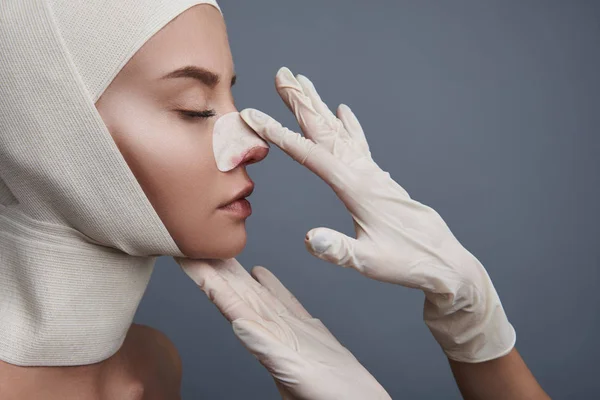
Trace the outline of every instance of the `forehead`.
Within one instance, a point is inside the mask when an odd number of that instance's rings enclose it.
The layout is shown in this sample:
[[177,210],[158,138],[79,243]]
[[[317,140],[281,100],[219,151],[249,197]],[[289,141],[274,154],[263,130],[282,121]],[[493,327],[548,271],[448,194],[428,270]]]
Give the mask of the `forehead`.
[[225,22],[220,12],[213,6],[206,4],[201,4],[189,8],[172,20],[147,41],[133,57],[128,64],[140,74],[154,78],[161,76],[184,65],[194,65],[215,71],[224,75],[233,75],[233,62],[228,40]]

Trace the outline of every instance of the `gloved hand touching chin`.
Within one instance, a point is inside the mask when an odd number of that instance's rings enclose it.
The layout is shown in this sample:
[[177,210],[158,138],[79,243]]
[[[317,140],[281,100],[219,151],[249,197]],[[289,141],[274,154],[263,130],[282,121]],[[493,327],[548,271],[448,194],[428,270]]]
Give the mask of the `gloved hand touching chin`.
[[261,362],[271,374],[283,399],[332,400],[340,399],[351,400],[387,400],[392,399],[377,381],[345,347],[341,345],[320,320],[311,316],[298,301],[269,270],[257,266],[251,271],[255,279],[234,259],[222,260],[199,260],[183,258],[174,258],[186,273],[194,280],[227,319],[232,322],[233,331],[247,349]]
[[303,136],[284,127],[266,114],[254,109],[244,109],[240,115],[262,138],[275,144],[294,159],[304,165],[330,185],[351,214],[354,221],[356,239],[327,228],[317,228],[308,232],[305,243],[309,251],[317,257],[345,267],[353,268],[370,278],[423,290],[425,294],[424,317],[425,322],[449,359],[469,363],[481,362],[498,358],[509,353],[515,344],[516,334],[505,313],[497,293],[483,265],[459,243],[438,213],[431,208],[411,198],[407,192],[373,161],[364,133],[357,119],[348,106],[340,105],[335,116],[320,98],[311,82],[305,76],[295,76],[286,68],[281,68],[276,77],[276,87],[283,100],[296,117],[303,132]]

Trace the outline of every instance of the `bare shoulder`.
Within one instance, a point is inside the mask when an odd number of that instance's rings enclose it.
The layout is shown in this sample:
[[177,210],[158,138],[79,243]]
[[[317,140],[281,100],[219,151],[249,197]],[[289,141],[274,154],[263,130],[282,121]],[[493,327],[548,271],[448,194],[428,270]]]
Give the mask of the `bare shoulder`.
[[146,350],[149,350],[159,358],[162,362],[167,361],[170,366],[175,368],[175,370],[181,372],[181,359],[177,349],[174,344],[166,334],[154,328],[147,325],[137,324],[132,324],[128,334],[138,345]]
[[153,393],[158,399],[178,399],[182,378],[182,364],[180,356],[173,342],[162,332],[149,326],[136,324],[132,324],[126,338],[126,344],[128,348],[128,357],[131,367],[136,371],[136,375],[146,389],[147,393]]

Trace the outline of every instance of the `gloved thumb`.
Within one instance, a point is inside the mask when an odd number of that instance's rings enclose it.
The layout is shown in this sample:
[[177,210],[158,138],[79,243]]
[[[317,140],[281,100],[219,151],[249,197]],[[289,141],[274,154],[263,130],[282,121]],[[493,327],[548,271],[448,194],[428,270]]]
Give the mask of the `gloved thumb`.
[[315,228],[308,232],[305,239],[305,244],[308,251],[315,256],[326,261],[345,267],[350,267],[362,272],[364,266],[360,256],[362,245],[359,241],[334,230],[327,228]]
[[232,321],[232,327],[235,334],[242,343],[277,380],[287,382],[293,381],[295,378],[292,373],[294,371],[299,371],[302,363],[302,360],[297,352],[287,346],[265,327],[259,322],[253,320],[242,318]]

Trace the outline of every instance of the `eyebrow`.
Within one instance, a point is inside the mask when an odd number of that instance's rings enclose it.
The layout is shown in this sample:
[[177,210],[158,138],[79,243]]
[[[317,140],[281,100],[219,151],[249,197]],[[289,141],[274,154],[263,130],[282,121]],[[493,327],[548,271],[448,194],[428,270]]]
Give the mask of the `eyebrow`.
[[[180,68],[169,73],[159,79],[182,78],[191,78],[196,80],[202,83],[212,89],[221,81],[221,76],[214,72],[207,69],[190,65]],[[231,87],[235,84],[238,76],[234,74],[231,80]]]

